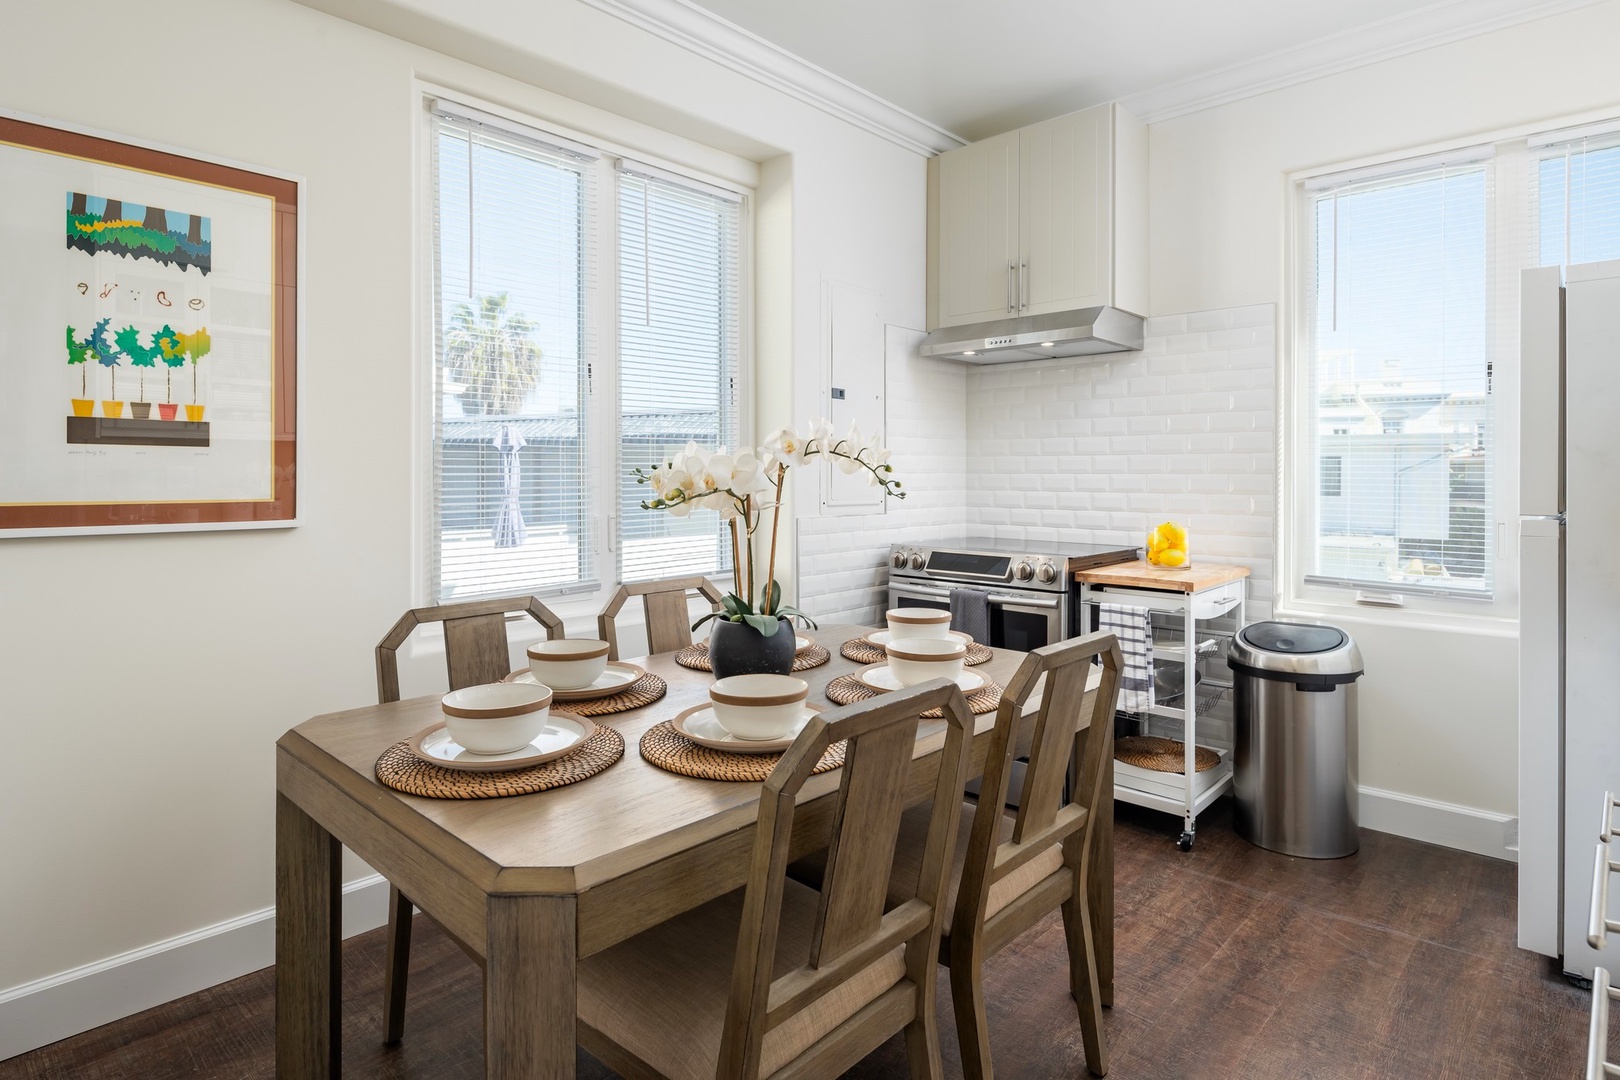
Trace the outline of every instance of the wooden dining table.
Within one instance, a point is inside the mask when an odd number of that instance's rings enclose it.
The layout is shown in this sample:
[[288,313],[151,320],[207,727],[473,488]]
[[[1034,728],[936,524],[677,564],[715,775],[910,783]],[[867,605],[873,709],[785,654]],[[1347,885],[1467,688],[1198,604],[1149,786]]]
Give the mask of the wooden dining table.
[[[664,771],[640,758],[638,743],[644,731],[705,700],[712,675],[677,665],[671,652],[634,661],[669,684],[665,698],[632,711],[595,718],[623,733],[625,756],[604,772],[575,784],[529,795],[469,801],[414,797],[384,787],[373,770],[382,751],[443,718],[435,696],[320,715],[288,731],[277,743],[276,892],[276,1055],[280,1078],[336,1078],[341,1070],[341,850],[346,846],[400,889],[480,963],[485,973],[484,1022],[486,1077],[508,1080],[575,1076],[575,962],[745,884],[761,784],[694,779]],[[1111,1003],[1113,973],[1112,802],[1098,806],[1091,899],[1104,1003]],[[796,809],[791,852],[796,859],[828,844],[840,770],[807,781]],[[905,798],[908,806],[930,798],[943,744],[943,722],[921,723]],[[868,627],[822,626],[812,635],[832,653],[829,663],[797,674],[810,684],[811,701],[826,704],[826,683],[861,666],[840,656],[839,646]],[[971,669],[1005,686],[1025,654],[997,649],[992,659]],[[969,773],[981,776],[996,713],[978,715]]]

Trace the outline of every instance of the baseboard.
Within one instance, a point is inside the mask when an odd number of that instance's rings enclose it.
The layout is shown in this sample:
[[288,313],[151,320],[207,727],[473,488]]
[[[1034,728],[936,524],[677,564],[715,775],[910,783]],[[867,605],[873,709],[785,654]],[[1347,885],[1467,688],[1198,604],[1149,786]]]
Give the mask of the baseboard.
[[1359,791],[1359,825],[1364,828],[1509,861],[1517,861],[1517,817],[1363,786]]
[[[0,992],[0,1061],[272,965],[274,958],[274,911],[272,907]],[[388,883],[377,874],[344,885],[343,936],[348,937],[382,925],[387,917]]]

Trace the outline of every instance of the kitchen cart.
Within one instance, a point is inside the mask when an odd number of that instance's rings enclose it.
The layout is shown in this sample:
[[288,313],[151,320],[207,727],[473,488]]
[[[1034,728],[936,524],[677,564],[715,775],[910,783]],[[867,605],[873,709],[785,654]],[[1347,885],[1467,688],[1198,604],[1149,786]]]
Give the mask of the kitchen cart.
[[1095,626],[1095,604],[1111,603],[1149,609],[1154,639],[1154,679],[1159,690],[1154,706],[1138,715],[1144,725],[1150,716],[1180,721],[1185,753],[1183,773],[1155,773],[1116,762],[1115,799],[1181,816],[1184,828],[1176,843],[1183,852],[1192,849],[1198,814],[1232,786],[1231,747],[1210,747],[1220,755],[1220,764],[1200,774],[1195,767],[1199,718],[1220,701],[1232,683],[1199,678],[1199,662],[1223,656],[1231,635],[1244,625],[1247,567],[1232,565],[1203,565],[1180,569],[1159,568],[1142,560],[1077,571],[1085,626]]

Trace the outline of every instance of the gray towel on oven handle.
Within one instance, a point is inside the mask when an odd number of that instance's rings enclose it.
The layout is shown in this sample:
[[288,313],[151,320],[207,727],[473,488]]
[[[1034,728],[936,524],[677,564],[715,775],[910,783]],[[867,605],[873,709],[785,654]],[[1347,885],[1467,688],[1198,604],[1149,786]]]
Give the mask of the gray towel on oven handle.
[[989,591],[981,588],[963,587],[954,587],[949,590],[950,628],[967,634],[977,643],[988,644],[990,635],[990,616]]
[[1117,709],[1127,712],[1144,712],[1154,707],[1153,648],[1149,609],[1120,604],[1098,603],[1099,631],[1114,633],[1121,649],[1122,667]]

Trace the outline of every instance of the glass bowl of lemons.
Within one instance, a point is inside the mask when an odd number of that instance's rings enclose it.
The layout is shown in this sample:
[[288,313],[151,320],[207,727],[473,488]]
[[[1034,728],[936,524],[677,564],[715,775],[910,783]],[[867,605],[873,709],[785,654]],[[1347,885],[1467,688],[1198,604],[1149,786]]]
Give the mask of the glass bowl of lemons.
[[1149,530],[1146,548],[1148,564],[1165,569],[1185,569],[1190,567],[1189,537],[1186,528],[1174,522],[1167,521]]

